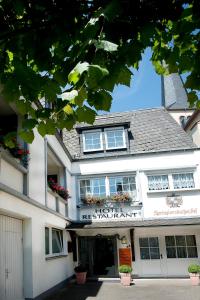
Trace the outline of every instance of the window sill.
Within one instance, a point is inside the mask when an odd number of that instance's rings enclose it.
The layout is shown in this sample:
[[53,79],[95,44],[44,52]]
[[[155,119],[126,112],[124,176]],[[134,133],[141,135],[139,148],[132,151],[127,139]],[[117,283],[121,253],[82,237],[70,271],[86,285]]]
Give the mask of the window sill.
[[178,189],[162,190],[155,190],[147,191],[147,194],[155,194],[162,193],[162,194],[171,193],[169,194],[174,193],[185,192],[196,191],[194,192],[200,191],[200,189],[198,188],[189,188],[185,189]]
[[62,258],[66,257],[69,255],[67,254],[63,254],[59,255],[45,257],[45,259],[46,261],[51,260]]

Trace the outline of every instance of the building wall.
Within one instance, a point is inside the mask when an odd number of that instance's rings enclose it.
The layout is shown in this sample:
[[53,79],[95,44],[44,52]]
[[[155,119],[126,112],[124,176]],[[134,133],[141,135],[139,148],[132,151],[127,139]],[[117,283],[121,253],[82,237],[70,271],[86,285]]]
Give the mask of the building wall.
[[[166,218],[196,216],[200,216],[200,204],[199,200],[200,190],[200,183],[199,179],[200,175],[200,168],[199,164],[200,160],[199,155],[199,151],[188,151],[186,152],[175,152],[159,154],[150,154],[143,156],[141,155],[129,157],[122,157],[106,159],[97,159],[73,163],[72,168],[73,173],[77,174],[77,180],[86,176],[90,177],[108,174],[136,174],[138,200],[144,204],[141,210],[142,215],[138,218]],[[149,191],[148,186],[147,175],[172,173],[175,172],[194,172],[195,189],[187,189],[175,190],[173,189],[161,191]],[[169,207],[166,200],[166,197],[172,195],[172,192],[182,197],[182,204],[177,208]],[[86,209],[80,208],[81,214],[91,214],[95,213],[95,207],[87,207]],[[128,210],[132,211],[136,208],[130,206]],[[94,221],[102,221],[103,219],[96,218]],[[78,191],[78,183],[77,186],[77,201],[79,196]],[[97,207],[98,210],[101,209]]]
[[24,259],[24,292],[26,298],[33,298],[61,282],[73,274],[73,261],[71,253],[68,253],[66,248],[66,256],[47,260],[45,256],[45,226],[50,226],[64,230],[64,241],[65,247],[70,238],[65,229],[66,223],[65,219],[43,210],[15,197],[3,192],[0,192],[0,213],[9,216],[13,216],[23,220],[23,237]]
[[[8,159],[4,160],[4,156],[0,156],[0,182],[6,189],[6,186],[12,190],[12,193],[4,192],[0,189],[0,214],[18,218],[23,221],[23,248],[24,270],[24,294],[25,298],[33,298],[48,290],[69,277],[74,273],[73,268],[73,263],[72,254],[67,252],[67,241],[71,240],[65,229],[67,221],[65,210],[65,205],[62,199],[59,200],[60,214],[56,213],[55,195],[51,194],[51,202],[48,207],[53,211],[48,210],[46,199],[46,154],[45,143],[50,147],[61,162],[66,172],[66,185],[69,190],[70,195],[72,196],[69,200],[69,207],[68,212],[71,217],[74,214],[73,209],[74,196],[71,191],[71,163],[66,153],[55,136],[47,136],[45,140],[35,131],[35,138],[32,144],[29,145],[30,157],[28,171],[20,166],[19,162],[8,153]],[[63,239],[66,255],[47,259],[45,255],[45,226],[49,226],[55,228],[63,230]],[[25,191],[30,200],[36,205],[29,204],[24,195]],[[36,206],[44,206],[44,209]],[[16,194],[14,197],[10,194]]]
[[170,115],[172,116],[179,125],[181,125],[180,118],[181,116],[188,117],[192,115],[193,111],[194,110],[188,110],[190,111],[186,110],[184,111],[185,110],[171,111],[169,110]]

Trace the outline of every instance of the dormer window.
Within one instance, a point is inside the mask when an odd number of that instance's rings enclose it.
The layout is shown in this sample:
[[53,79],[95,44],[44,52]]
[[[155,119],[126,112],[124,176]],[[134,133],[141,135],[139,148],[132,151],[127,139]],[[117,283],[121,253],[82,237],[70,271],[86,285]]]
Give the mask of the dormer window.
[[99,130],[94,131],[94,130],[92,131],[85,131],[83,134],[83,148],[84,152],[97,151],[103,150],[102,136],[102,132]]
[[124,128],[114,128],[110,129],[105,129],[105,135],[106,149],[117,149],[126,148],[126,144]]

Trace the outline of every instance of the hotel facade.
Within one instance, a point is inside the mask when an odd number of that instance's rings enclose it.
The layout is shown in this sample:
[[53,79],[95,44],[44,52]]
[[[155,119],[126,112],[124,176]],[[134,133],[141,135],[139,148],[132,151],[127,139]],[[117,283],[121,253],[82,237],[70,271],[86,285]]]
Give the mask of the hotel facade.
[[[82,262],[87,268],[89,277],[119,277],[118,268],[120,264],[132,264],[134,277],[188,277],[187,267],[191,263],[199,263],[200,249],[200,150],[181,126],[184,117],[188,117],[193,113],[184,104],[185,95],[177,73],[170,78],[163,80],[164,102],[162,108],[150,109],[104,115],[97,117],[93,125],[77,124],[74,129],[43,138],[35,131],[35,141],[28,147],[30,153],[26,164],[2,146],[0,160],[0,299],[6,300],[41,299],[50,291],[66,283],[74,274],[74,266]],[[14,107],[8,107],[1,98],[1,128],[11,130],[19,128],[20,117]],[[68,189],[70,197],[57,192],[50,184],[51,180],[64,189]],[[9,118],[9,128],[4,125]]]

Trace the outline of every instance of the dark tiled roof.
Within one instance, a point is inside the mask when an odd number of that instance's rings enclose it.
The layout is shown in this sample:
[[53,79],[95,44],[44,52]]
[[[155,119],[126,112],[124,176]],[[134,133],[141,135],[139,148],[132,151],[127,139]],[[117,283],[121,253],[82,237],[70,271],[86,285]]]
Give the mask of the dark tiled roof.
[[140,227],[147,227],[168,226],[189,225],[200,225],[200,219],[199,217],[197,218],[192,218],[162,219],[145,219],[141,220],[125,221],[118,221],[98,222],[86,222],[88,223],[80,222],[70,222],[66,227],[66,229],[86,229],[107,228],[119,228]]
[[[106,115],[98,116],[95,121],[94,125],[82,124],[78,124],[72,131],[63,131],[63,139],[65,144],[73,158],[80,159],[84,159],[100,157],[106,157],[124,155],[128,155],[145,153],[169,151],[192,149],[196,148],[192,141],[191,137],[182,129],[164,108],[156,108],[154,109],[149,109],[126,112],[116,113]],[[100,153],[94,152],[90,154],[83,154],[82,149],[82,144],[77,129],[88,127],[92,129],[93,127],[103,126],[124,124],[130,121],[129,138],[129,144],[126,150],[103,152]]]

